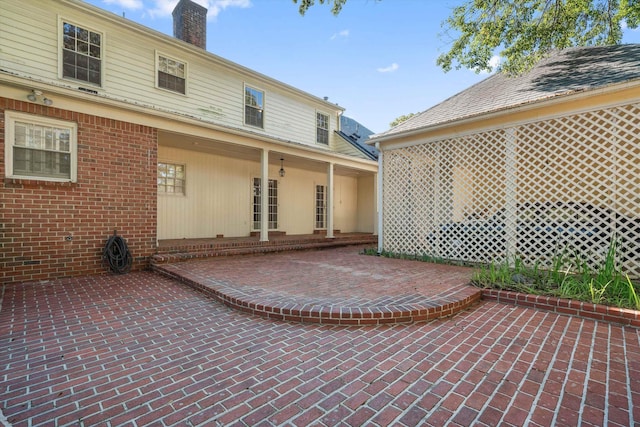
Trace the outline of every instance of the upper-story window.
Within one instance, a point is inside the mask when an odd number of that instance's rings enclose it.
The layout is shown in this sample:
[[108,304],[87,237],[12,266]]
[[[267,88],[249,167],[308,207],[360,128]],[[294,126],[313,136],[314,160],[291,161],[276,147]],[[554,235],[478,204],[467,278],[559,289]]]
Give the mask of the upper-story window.
[[317,112],[316,115],[316,142],[321,144],[328,145],[329,143],[329,116],[323,113]]
[[100,86],[102,83],[102,70],[103,38],[102,34],[62,20],[62,78],[69,78],[86,82]]
[[157,87],[183,94],[186,94],[186,63],[170,58],[161,54],[157,54]]
[[10,111],[5,111],[6,124],[5,129],[5,168],[7,177],[48,181],[75,182],[77,177],[77,123],[58,120]]
[[245,86],[245,119],[244,117],[245,124],[262,128],[264,127],[264,92],[248,86]]

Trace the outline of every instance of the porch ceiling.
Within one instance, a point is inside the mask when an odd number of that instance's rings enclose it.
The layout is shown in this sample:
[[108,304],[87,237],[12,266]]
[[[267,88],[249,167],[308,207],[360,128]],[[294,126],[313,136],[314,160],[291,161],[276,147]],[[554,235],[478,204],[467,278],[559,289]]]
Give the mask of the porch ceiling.
[[[256,162],[260,162],[261,155],[259,150],[255,148],[191,135],[187,135],[163,131],[158,132],[158,142],[160,146],[169,147],[215,155]],[[269,160],[269,165],[280,165],[280,158],[284,158],[284,165],[285,171],[288,167],[318,172],[326,172],[327,168],[327,162],[276,151],[270,151]],[[335,163],[334,172],[336,175],[347,176],[362,176],[371,175],[371,172],[341,165]]]

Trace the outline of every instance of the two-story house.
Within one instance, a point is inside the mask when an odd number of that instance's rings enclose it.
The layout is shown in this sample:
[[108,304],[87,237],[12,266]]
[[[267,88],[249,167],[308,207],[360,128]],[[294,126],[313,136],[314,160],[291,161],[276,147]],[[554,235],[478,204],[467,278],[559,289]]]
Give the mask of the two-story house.
[[160,240],[248,236],[255,233],[264,242],[272,231],[296,235],[323,231],[330,239],[334,231],[375,233],[377,162],[339,135],[342,107],[205,51],[206,9],[188,0],[181,0],[174,11],[174,38],[78,0],[3,2],[0,13],[0,143],[2,147],[0,198],[0,277],[4,283],[102,272],[101,255],[106,240],[114,231],[126,238],[137,269],[145,265]]

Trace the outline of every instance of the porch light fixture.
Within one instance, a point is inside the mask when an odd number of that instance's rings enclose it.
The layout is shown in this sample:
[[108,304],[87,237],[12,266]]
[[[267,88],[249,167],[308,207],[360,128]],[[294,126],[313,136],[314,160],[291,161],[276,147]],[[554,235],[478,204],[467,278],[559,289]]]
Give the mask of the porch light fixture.
[[283,167],[283,158],[280,159],[281,163],[281,167],[279,171],[279,173],[280,177],[284,177],[285,175],[285,171]]
[[27,95],[27,99],[32,102],[37,102],[40,97],[42,97],[42,103],[47,106],[51,106],[54,102],[52,100],[46,97],[44,97],[43,92],[38,90],[33,90]]

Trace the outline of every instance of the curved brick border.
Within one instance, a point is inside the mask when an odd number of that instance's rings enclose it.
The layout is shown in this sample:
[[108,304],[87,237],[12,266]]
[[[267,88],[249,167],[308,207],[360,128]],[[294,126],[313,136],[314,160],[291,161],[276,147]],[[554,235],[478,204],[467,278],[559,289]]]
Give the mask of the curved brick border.
[[547,296],[533,295],[509,291],[489,289],[482,289],[482,299],[487,300],[550,311],[556,313],[603,321],[636,327],[640,327],[640,311],[632,310],[579,301]]
[[320,303],[302,298],[282,298],[265,290],[258,290],[251,294],[216,281],[208,280],[209,283],[202,283],[202,279],[192,278],[155,265],[154,270],[160,274],[182,282],[231,308],[247,313],[276,320],[293,322],[348,326],[358,326],[421,322],[454,315],[466,309],[481,299],[482,291],[467,285],[454,290],[447,296],[431,299],[427,297],[410,301],[398,301],[397,305],[392,302],[379,306],[364,303],[356,305],[341,305],[339,301]]

